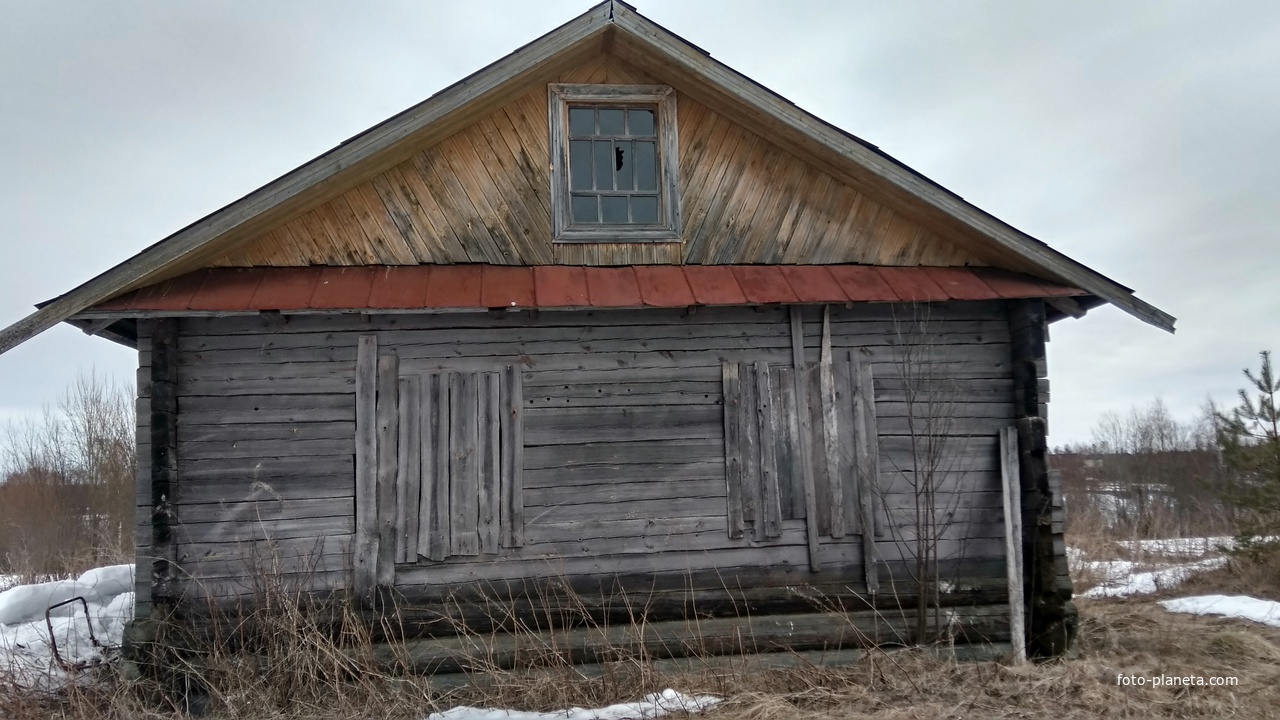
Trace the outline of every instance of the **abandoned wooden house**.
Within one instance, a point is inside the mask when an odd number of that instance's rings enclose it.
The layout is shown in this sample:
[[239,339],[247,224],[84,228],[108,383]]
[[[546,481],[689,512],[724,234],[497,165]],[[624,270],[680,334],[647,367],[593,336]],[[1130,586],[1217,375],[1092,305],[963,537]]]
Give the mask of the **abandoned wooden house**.
[[373,609],[394,598],[425,668],[465,668],[465,646],[449,638],[464,626],[501,631],[516,621],[535,631],[573,625],[581,660],[599,656],[591,633],[638,643],[654,654],[824,652],[943,639],[984,652],[1062,653],[1071,641],[1075,621],[1061,535],[1061,510],[1046,468],[1047,323],[1108,303],[1169,332],[1175,320],[1116,283],[974,207],[855,137],[822,122],[615,0],[602,5],[55,299],[0,334],[0,352],[63,320],[138,350],[137,618],[251,595],[255,558],[271,557],[285,581],[315,593],[343,593]]

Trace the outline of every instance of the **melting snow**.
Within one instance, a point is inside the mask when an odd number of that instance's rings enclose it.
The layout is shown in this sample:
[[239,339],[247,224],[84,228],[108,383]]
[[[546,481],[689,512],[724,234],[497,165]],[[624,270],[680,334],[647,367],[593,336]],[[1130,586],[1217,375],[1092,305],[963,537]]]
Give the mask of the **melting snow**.
[[1149,594],[1176,586],[1195,574],[1225,566],[1227,559],[1222,557],[1213,557],[1195,562],[1164,566],[1150,571],[1135,572],[1136,563],[1128,561],[1102,561],[1087,563],[1093,570],[1102,574],[1106,579],[1103,583],[1083,593],[1083,597],[1121,597],[1140,594]]
[[1246,596],[1205,595],[1160,601],[1161,605],[1168,611],[1201,615],[1208,614],[1245,619],[1275,627],[1280,627],[1280,603],[1252,598]]
[[619,704],[595,709],[574,708],[546,713],[498,709],[484,709],[462,706],[428,716],[427,720],[636,720],[660,717],[675,712],[696,713],[711,707],[722,700],[712,696],[690,696],[668,689],[660,693],[651,694],[636,702]]
[[[65,685],[72,678],[55,660],[54,643],[64,662],[77,667],[87,667],[104,661],[109,650],[120,645],[125,623],[132,618],[134,610],[133,564],[92,569],[76,579],[16,586],[0,593],[0,670],[10,674],[14,682],[34,689],[50,689]],[[54,609],[47,623],[46,612],[52,605],[74,598],[84,598],[84,604],[73,602]]]

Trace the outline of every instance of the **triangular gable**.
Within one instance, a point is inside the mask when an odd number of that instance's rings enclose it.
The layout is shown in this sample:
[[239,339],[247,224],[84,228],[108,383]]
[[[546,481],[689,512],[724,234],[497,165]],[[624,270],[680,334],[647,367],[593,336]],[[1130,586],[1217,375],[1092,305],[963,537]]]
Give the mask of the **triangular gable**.
[[[297,218],[307,224],[308,211],[394,168],[417,149],[427,148],[480,120],[536,85],[607,50],[640,71],[658,76],[748,131],[764,137],[877,204],[890,208],[914,243],[930,234],[944,236],[966,253],[994,264],[1085,290],[1152,324],[1172,332],[1174,318],[1133,296],[1128,289],[988,215],[863,142],[806,113],[615,0],[610,0],[480,71],[286,175],[167,238],[51,302],[0,333],[0,353],[82,311],[129,290],[213,264],[233,262],[238,247]],[[650,262],[671,262],[655,256]]]

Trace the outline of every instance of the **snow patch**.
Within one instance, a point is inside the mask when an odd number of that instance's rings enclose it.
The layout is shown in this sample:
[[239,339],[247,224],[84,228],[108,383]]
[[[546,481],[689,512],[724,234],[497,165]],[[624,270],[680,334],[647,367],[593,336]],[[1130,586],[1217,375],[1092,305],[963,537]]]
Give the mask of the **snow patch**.
[[1245,619],[1275,627],[1280,627],[1280,602],[1262,600],[1246,596],[1204,595],[1160,601],[1161,605],[1168,611],[1200,615],[1210,614]]
[[1089,567],[1107,579],[1103,583],[1083,593],[1084,597],[1096,598],[1109,597],[1122,597],[1141,594],[1149,594],[1176,586],[1195,574],[1224,567],[1228,560],[1223,557],[1213,557],[1191,563],[1178,564],[1161,567],[1150,571],[1135,572],[1135,563],[1128,561],[1101,561],[1088,563]]
[[619,704],[595,709],[573,708],[551,712],[529,712],[501,709],[486,709],[463,706],[429,715],[427,720],[636,720],[661,717],[674,712],[698,713],[722,701],[713,696],[692,696],[683,694],[668,688],[661,693],[651,694],[636,702]]

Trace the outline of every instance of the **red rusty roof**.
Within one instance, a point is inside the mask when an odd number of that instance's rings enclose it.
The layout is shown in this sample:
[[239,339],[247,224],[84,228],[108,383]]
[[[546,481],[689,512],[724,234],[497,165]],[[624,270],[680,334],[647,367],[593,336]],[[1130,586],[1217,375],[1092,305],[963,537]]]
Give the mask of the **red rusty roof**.
[[470,264],[421,266],[272,268],[218,268],[196,271],[113,299],[94,308],[114,311],[231,312],[321,310],[372,310],[606,307],[623,308],[790,303],[903,302],[1003,299],[1084,295],[1083,291],[1020,274],[989,268],[881,267],[849,265],[653,266],[594,267],[560,266],[519,267]]

